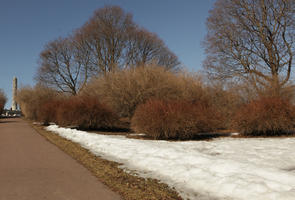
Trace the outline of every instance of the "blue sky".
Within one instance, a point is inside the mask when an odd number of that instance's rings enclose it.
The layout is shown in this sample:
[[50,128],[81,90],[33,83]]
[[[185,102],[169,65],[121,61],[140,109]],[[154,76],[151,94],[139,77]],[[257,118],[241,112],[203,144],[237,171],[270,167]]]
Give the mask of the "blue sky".
[[12,79],[14,75],[18,78],[19,86],[30,85],[35,85],[34,76],[38,67],[38,60],[39,54],[46,43],[60,36],[66,36],[76,29],[82,26],[92,15],[95,10],[106,5],[120,5],[124,10],[133,14],[133,18],[136,23],[152,32],[156,33],[178,57],[184,66],[190,71],[196,71],[200,69],[204,58],[204,51],[201,44],[206,34],[206,28],[205,23],[208,16],[208,12],[213,6],[215,0],[0,0],[0,86],[5,92],[9,99],[6,105],[9,109],[11,105],[11,95]]

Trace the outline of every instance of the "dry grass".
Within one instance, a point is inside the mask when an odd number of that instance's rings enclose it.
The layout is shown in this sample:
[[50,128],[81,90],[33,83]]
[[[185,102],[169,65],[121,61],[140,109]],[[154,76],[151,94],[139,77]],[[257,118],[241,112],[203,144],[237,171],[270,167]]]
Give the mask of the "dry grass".
[[157,180],[151,179],[145,179],[125,172],[121,169],[117,167],[121,164],[105,160],[92,154],[87,150],[83,148],[79,145],[63,138],[57,135],[44,130],[44,127],[38,125],[34,125],[31,123],[35,130],[43,136],[49,141],[57,146],[87,168],[89,170],[102,182],[114,191],[121,195],[123,199],[130,200],[179,200],[183,199],[177,194],[177,192],[170,188],[165,184],[161,183]]

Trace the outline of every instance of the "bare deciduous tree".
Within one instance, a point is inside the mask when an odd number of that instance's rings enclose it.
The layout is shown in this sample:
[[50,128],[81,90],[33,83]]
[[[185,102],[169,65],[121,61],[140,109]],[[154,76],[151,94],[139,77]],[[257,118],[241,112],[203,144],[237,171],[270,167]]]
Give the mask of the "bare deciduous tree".
[[82,89],[85,85],[90,77],[96,75],[96,71],[95,67],[91,62],[91,53],[84,39],[82,34],[80,34],[76,33],[73,37],[72,35],[72,40],[74,48],[74,54],[76,62],[80,63],[82,65],[80,81],[79,80],[80,89]]
[[295,48],[295,4],[294,0],[217,0],[214,7],[210,12],[210,15],[207,21],[208,33],[205,41],[205,45],[207,56],[204,65],[210,74],[218,78],[230,78],[237,77],[245,79],[253,83],[256,89],[263,88],[272,88],[276,93],[288,83],[290,79],[294,60]]
[[99,73],[106,73],[117,69],[123,67],[124,51],[126,47],[127,43],[127,38],[128,30],[133,28],[135,26],[132,20],[132,16],[130,14],[126,14],[120,7],[115,6],[111,7],[107,6],[107,7],[95,11],[94,16],[87,21],[85,25],[78,31],[84,37],[84,41],[88,48],[91,54],[91,63],[96,66]]
[[40,66],[36,78],[39,83],[48,86],[56,88],[61,91],[70,93],[75,95],[83,88],[90,77],[100,74],[106,75],[106,73],[135,66],[140,66],[151,63],[163,66],[167,69],[172,70],[177,69],[179,64],[177,57],[167,48],[162,40],[156,35],[151,33],[144,29],[140,28],[133,22],[131,14],[124,12],[119,6],[107,6],[94,12],[94,16],[87,21],[84,26],[77,30],[70,37],[58,39],[48,43],[40,55]]
[[142,28],[134,28],[129,34],[129,39],[127,55],[126,60],[128,66],[139,66],[151,64],[153,63],[160,66],[163,66],[168,69],[177,69],[179,64],[177,57],[166,47],[164,43],[157,35],[146,30]]
[[89,61],[86,53],[82,49],[78,42],[74,42],[73,38],[60,38],[48,43],[43,50],[40,55],[40,66],[37,73],[36,80],[40,83],[57,89],[63,92],[67,92],[76,95],[80,89],[84,86],[87,81],[88,77],[88,65]]
[[97,73],[104,73],[121,69],[127,68],[133,65],[138,65],[149,64],[153,62],[169,69],[174,69],[179,66],[179,62],[176,56],[167,48],[162,40],[155,34],[151,33],[144,29],[139,27],[133,22],[131,14],[124,12],[119,6],[109,6],[99,9],[95,12],[93,17],[88,20],[82,28],[77,31],[77,34],[81,36],[88,49],[91,54],[91,63],[93,66],[97,66]]

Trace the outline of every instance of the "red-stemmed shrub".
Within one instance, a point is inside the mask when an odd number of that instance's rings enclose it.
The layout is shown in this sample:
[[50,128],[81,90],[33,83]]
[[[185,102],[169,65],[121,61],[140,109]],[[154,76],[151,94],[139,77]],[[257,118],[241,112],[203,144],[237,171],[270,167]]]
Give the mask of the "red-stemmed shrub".
[[241,107],[234,117],[234,126],[241,134],[249,136],[276,136],[289,133],[293,130],[295,123],[295,107],[288,100],[278,97],[265,97],[255,100]]
[[132,119],[131,124],[132,129],[137,132],[142,132],[154,139],[191,139],[195,137],[198,133],[205,132],[210,132],[216,130],[219,126],[221,119],[220,115],[211,107],[207,103],[199,101],[195,103],[190,102],[186,101],[174,101],[154,100],[150,100],[143,104],[138,106]]
[[56,115],[56,121],[59,125],[64,126],[76,126],[81,129],[111,129],[115,127],[117,122],[118,122],[118,118],[116,114],[110,110],[107,106],[101,103],[97,98],[89,96],[78,96],[76,97],[71,97],[62,101],[58,107]]
[[59,109],[62,102],[62,99],[58,98],[53,98],[49,100],[48,101],[43,103],[40,107],[37,112],[37,115],[38,121],[43,122],[43,124],[47,125],[51,122],[57,123],[57,118],[56,114],[58,110]]

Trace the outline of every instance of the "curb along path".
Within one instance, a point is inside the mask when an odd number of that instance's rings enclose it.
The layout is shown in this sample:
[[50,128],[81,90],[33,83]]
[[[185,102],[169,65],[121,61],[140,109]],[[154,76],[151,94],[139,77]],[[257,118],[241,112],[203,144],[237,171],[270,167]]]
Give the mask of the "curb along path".
[[41,136],[22,119],[15,118],[13,119],[1,119],[0,124],[0,200],[40,200],[42,199],[55,200],[120,200],[119,196],[97,180],[89,171],[69,156]]

